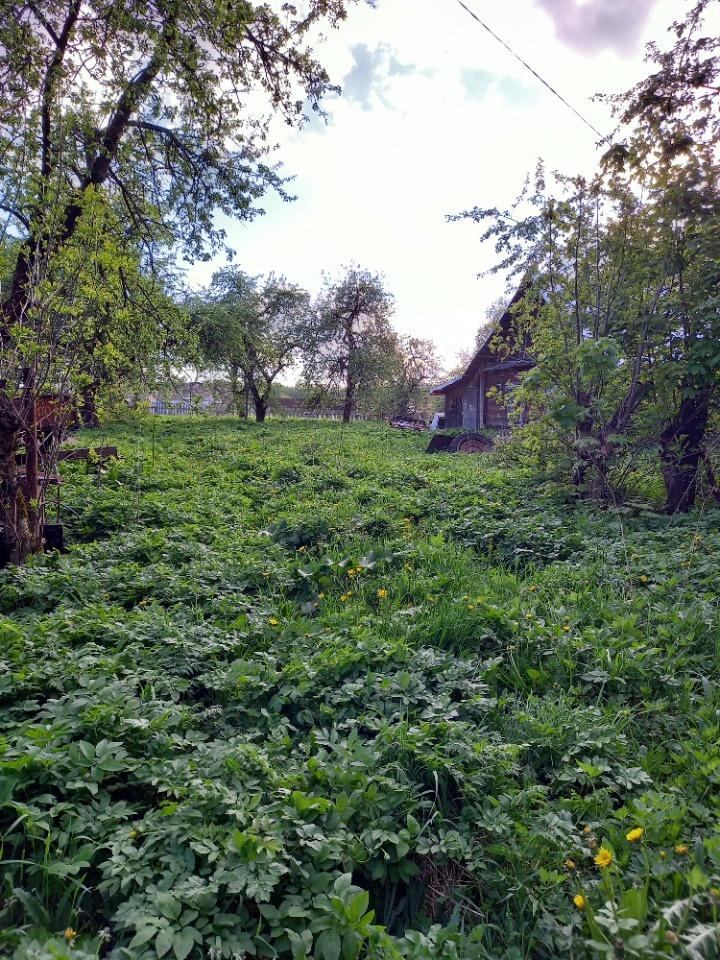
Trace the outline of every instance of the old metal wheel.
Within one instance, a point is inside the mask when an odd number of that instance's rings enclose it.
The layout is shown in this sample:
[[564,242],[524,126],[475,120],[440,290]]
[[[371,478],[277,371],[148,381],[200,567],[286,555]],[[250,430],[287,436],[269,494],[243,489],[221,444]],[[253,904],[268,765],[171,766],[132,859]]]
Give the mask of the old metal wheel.
[[467,432],[454,437],[448,448],[448,452],[455,453],[472,454],[488,452],[492,447],[492,441],[482,434],[475,432]]

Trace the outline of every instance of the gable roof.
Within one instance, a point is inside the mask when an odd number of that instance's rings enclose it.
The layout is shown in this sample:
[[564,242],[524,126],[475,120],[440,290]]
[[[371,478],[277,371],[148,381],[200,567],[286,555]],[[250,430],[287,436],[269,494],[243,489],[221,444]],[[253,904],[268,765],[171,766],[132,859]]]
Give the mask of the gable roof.
[[[478,346],[475,353],[463,374],[436,387],[431,390],[431,396],[443,395],[459,385],[464,381],[472,378],[484,360],[493,355],[490,345],[494,337],[499,333],[508,335],[513,317],[512,309],[525,295],[530,284],[524,279],[507,305],[502,315],[493,323],[489,326]],[[513,357],[503,361],[499,360],[487,369],[495,371],[502,369],[527,369],[535,363],[528,355],[524,346],[519,357]]]
[[431,395],[435,396],[437,395],[441,395],[462,382],[464,378],[464,374],[454,378],[444,383],[439,385],[431,390]]

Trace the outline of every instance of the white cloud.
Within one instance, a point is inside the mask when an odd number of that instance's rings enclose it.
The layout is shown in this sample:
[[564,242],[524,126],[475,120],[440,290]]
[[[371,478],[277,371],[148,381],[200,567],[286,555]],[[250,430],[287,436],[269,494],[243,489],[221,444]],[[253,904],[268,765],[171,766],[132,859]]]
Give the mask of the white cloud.
[[349,102],[359,104],[363,110],[371,110],[378,102],[384,106],[390,106],[384,96],[391,77],[409,75],[415,72],[415,65],[401,63],[389,45],[382,43],[372,49],[365,43],[358,43],[350,47],[354,62],[352,67],[342,81],[342,96]]
[[643,25],[656,0],[634,0],[630,3],[624,0],[540,0],[540,4],[553,19],[558,37],[565,43],[582,51],[592,51],[610,48],[623,53],[631,53],[636,49]]
[[[588,172],[599,159],[594,135],[456,4],[434,0],[381,0],[377,9],[355,7],[346,23],[316,50],[334,78],[350,80],[348,95],[328,102],[331,124],[321,128],[316,120],[301,132],[280,130],[282,159],[287,172],[297,175],[290,189],[299,196],[293,205],[267,198],[267,215],[247,225],[229,224],[228,233],[239,263],[252,272],[280,271],[314,291],[320,286],[323,271],[333,272],[352,261],[383,271],[396,298],[396,326],[402,331],[435,338],[447,358],[471,344],[488,306],[503,292],[503,278],[476,278],[493,263],[493,250],[480,246],[478,229],[467,223],[447,224],[445,215],[474,206],[503,206],[511,201],[540,156],[550,168]],[[607,108],[589,100],[598,91],[622,90],[646,73],[641,52],[581,51],[560,41],[546,9],[552,0],[517,0],[482,11],[493,22],[489,24],[601,130],[611,130]],[[677,0],[657,0],[644,22],[641,39],[660,39],[677,12]],[[198,265],[190,276],[196,282],[207,280],[212,266]]]

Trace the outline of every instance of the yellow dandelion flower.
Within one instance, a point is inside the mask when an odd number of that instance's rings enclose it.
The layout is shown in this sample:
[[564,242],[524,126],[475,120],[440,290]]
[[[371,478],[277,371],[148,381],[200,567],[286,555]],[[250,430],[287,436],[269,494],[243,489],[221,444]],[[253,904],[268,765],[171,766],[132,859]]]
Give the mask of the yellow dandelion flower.
[[339,599],[340,599],[341,602],[346,602],[348,599],[348,595],[346,594],[342,594]]
[[611,851],[605,847],[601,847],[594,858],[594,863],[601,869],[605,869],[613,863],[614,857]]
[[538,586],[536,585],[531,585],[529,589],[530,589],[530,592],[537,592],[538,588]]
[[577,867],[575,863],[572,859],[568,858],[564,860],[564,866],[569,870],[573,870]]
[[682,855],[686,855],[689,851],[688,845],[683,844],[679,844],[674,847],[675,853]]
[[471,611],[475,609],[475,605],[471,604],[467,604],[467,609]]
[[349,568],[347,571],[347,575],[352,578],[356,576],[356,572],[358,572],[353,568]]
[[565,624],[564,626],[563,624],[563,631],[566,632],[570,632],[571,628],[569,624]]
[[268,623],[272,626],[276,626],[280,623],[279,622],[276,618],[272,617],[268,619]]
[[639,578],[642,583],[646,583],[650,581],[648,576],[643,574]]
[[381,588],[377,590],[377,597],[380,599],[386,598],[388,595],[388,590],[384,588]]
[[585,909],[587,902],[585,897],[581,894],[576,894],[573,898],[573,902],[576,907],[579,911],[583,911]]
[[325,598],[325,594],[324,592],[320,592],[318,595],[319,599],[323,599]]
[[644,829],[641,827],[637,827],[632,829],[626,833],[626,841],[633,843],[639,841],[643,837],[644,833]]
[[659,857],[663,860],[667,858],[667,854],[666,851],[660,851]]
[[77,931],[71,927],[67,927],[64,933],[65,940],[69,942],[75,939],[77,935]]

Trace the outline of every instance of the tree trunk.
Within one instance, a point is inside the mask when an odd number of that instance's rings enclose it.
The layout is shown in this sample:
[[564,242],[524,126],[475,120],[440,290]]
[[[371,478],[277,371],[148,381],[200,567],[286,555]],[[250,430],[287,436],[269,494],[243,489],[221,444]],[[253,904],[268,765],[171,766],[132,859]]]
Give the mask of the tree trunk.
[[[22,560],[30,553],[41,549],[43,508],[37,496],[43,497],[45,486],[37,484],[37,429],[27,402],[18,426],[11,425],[13,401],[0,384],[0,521],[5,539],[12,544],[13,559]],[[60,252],[74,236],[83,211],[83,205],[77,197],[66,205],[59,220],[61,225],[50,240],[46,235],[47,224],[42,216],[33,227],[17,258],[8,297],[0,309],[0,346],[8,352],[13,346],[12,324],[22,318],[38,279],[39,265],[52,253]],[[170,17],[147,65],[130,79],[118,98],[98,149],[78,190],[80,199],[88,189],[104,186],[111,172],[111,167],[132,118],[147,96],[162,67],[167,37],[175,28],[176,20]],[[55,41],[56,49],[44,83],[41,107],[43,123],[42,158],[40,170],[40,187],[50,195],[56,170],[52,154],[49,126],[56,88],[67,47],[81,10],[83,0],[71,0],[63,29]],[[29,445],[26,481],[19,483],[15,461],[22,432]],[[35,388],[29,390],[26,383],[25,396],[29,399]],[[45,470],[55,465],[45,463]]]
[[257,422],[264,422],[269,405],[269,393],[263,393],[258,386],[251,371],[245,371],[245,375],[247,390],[252,398],[255,414],[255,418]]
[[353,325],[355,316],[352,315],[346,319],[344,326],[345,340],[347,351],[345,378],[345,394],[342,419],[345,424],[351,421],[354,411],[357,386],[355,376],[356,368],[357,344]]
[[704,458],[706,474],[709,489],[717,503],[720,504],[720,486],[717,481],[714,472],[710,455],[706,448],[704,452]]
[[[0,566],[8,562],[19,563],[32,553],[42,549],[42,506],[39,502],[38,447],[34,397],[21,412],[11,398],[3,390],[0,394],[0,525]],[[24,437],[26,448],[25,478],[18,472],[17,455]]]
[[11,560],[17,561],[16,517],[18,504],[19,482],[16,459],[16,453],[19,445],[20,421],[12,401],[3,391],[0,401],[0,521],[2,525],[2,549],[0,555],[0,564],[4,565]]
[[[593,500],[611,501],[616,499],[616,491],[613,487],[610,478],[612,465],[618,449],[617,443],[609,439],[616,434],[622,434],[627,428],[648,391],[648,386],[635,378],[612,416],[604,426],[597,423],[595,419],[589,412],[576,429],[576,455],[579,459],[573,473],[572,482],[577,486],[586,487],[588,496]],[[589,408],[593,398],[586,392],[579,392],[574,399],[578,404]]]
[[576,463],[572,476],[572,484],[581,489],[582,494],[585,498],[596,501],[605,501],[612,500],[614,493],[608,477],[609,469],[609,457],[601,449],[590,458],[586,458]]
[[343,409],[342,419],[345,424],[351,421],[354,412],[355,400],[355,384],[352,375],[348,372],[346,383],[346,388]]
[[81,392],[82,402],[79,412],[83,427],[96,428],[100,426],[100,420],[97,411],[97,407],[96,403],[98,384],[96,380],[84,387]]
[[[588,441],[592,439],[595,422],[588,409],[587,415],[577,425],[575,429],[575,444],[574,451],[576,459],[572,474],[572,482],[574,486],[584,488],[587,482],[588,471],[593,469],[592,458],[588,456]],[[585,393],[579,393],[574,399],[578,405],[588,407],[591,398]]]
[[239,372],[239,365],[231,363],[228,370],[228,375],[231,399],[231,406],[234,413],[239,417],[246,416],[245,403],[246,392],[244,387],[241,387]]
[[709,392],[703,391],[683,398],[675,414],[667,423],[660,436],[660,455],[666,492],[666,508],[668,512],[687,512],[694,506],[704,453],[703,446],[709,414]]

